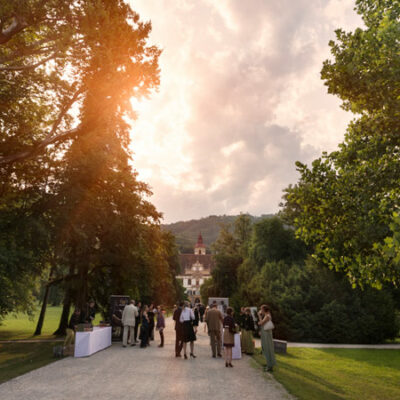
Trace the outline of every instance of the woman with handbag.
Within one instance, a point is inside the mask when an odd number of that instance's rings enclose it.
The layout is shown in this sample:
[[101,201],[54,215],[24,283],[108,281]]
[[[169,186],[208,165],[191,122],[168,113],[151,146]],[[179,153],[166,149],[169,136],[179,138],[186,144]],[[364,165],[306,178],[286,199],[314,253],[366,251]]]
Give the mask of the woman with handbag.
[[261,342],[262,346],[262,351],[266,359],[267,364],[266,371],[271,372],[273,371],[273,368],[276,364],[272,331],[274,327],[269,307],[266,305],[262,305],[259,312],[259,320],[258,324],[260,325]]
[[187,343],[190,343],[190,357],[195,358],[194,351],[194,341],[196,341],[196,335],[193,328],[193,324],[195,320],[195,316],[193,310],[189,306],[189,304],[186,300],[185,306],[180,315],[180,321],[183,325],[183,343],[184,359],[188,359],[186,352],[187,347]]
[[233,318],[233,309],[229,306],[226,311],[227,315],[225,317],[223,321],[224,334],[223,335],[223,342],[225,353],[225,362],[226,360],[225,367],[233,367],[232,362],[232,349],[234,346],[234,334],[236,333],[236,329],[235,322]]

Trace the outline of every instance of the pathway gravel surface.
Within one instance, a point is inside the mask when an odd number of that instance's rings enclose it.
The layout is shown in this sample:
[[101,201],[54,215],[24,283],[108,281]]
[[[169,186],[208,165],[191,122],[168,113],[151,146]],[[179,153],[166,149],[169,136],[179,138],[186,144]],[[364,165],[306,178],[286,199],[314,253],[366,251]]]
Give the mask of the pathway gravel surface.
[[196,359],[174,358],[174,344],[175,334],[171,319],[167,319],[166,343],[164,348],[157,348],[158,341],[151,342],[150,348],[142,349],[137,346],[124,348],[119,343],[88,358],[75,358],[69,357],[28,373],[0,385],[0,399],[21,400],[62,400],[66,399],[145,400],[171,399],[176,400],[242,400],[246,399],[257,400],[276,400],[293,399],[271,374],[264,373],[258,368],[254,368],[252,359],[246,355],[240,360],[233,360],[234,368],[226,368],[223,359],[212,359],[208,336],[200,326],[195,347]]

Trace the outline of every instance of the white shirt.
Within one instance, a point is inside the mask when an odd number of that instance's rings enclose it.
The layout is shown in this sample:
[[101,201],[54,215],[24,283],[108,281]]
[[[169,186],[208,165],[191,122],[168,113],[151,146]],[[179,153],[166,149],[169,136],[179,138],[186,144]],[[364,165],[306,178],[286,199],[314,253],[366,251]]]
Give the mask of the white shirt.
[[186,321],[194,320],[195,318],[193,311],[193,310],[187,307],[185,307],[182,311],[180,317],[180,321],[182,324],[185,320]]

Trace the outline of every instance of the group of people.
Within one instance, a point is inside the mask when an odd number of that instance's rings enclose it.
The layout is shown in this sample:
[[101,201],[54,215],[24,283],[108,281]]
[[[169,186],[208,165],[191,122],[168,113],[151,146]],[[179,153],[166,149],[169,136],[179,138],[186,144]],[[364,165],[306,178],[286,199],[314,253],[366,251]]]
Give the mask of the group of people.
[[[222,345],[224,349],[225,367],[232,367],[232,349],[235,344],[235,333],[241,332],[241,346],[242,352],[250,355],[254,353],[255,346],[253,336],[257,326],[260,332],[262,351],[266,359],[267,366],[266,370],[271,372],[276,363],[272,333],[273,326],[270,309],[267,305],[262,305],[254,319],[250,308],[242,307],[239,315],[235,320],[233,308],[229,307],[224,308],[222,312],[217,306],[216,301],[206,308],[198,303],[193,309],[189,302],[181,302],[174,308],[173,319],[175,323],[176,338],[175,343],[175,357],[181,357],[182,349],[184,359],[188,359],[187,348],[188,342],[190,348],[189,357],[195,359],[194,344],[199,324],[203,320],[210,339],[211,353],[213,358],[222,358]],[[160,343],[158,347],[164,347],[165,311],[160,304],[157,308],[154,304],[144,305],[139,301],[137,305],[132,299],[128,304],[124,306],[119,316],[112,315],[118,320],[119,325],[122,329],[122,346],[127,348],[127,345],[136,346],[140,342],[140,348],[150,347],[150,341],[154,340],[154,330],[159,331]],[[90,301],[83,313],[77,306],[69,321],[64,347],[70,345],[74,339],[74,333],[78,324],[83,323],[92,324],[96,314],[94,301]]]
[[[235,321],[233,308],[229,307],[225,308],[225,316],[217,307],[216,301],[205,309],[204,316],[205,326],[208,332],[210,339],[211,352],[213,358],[219,357],[222,358],[222,345],[224,349],[225,367],[233,367],[232,360],[232,349],[235,344],[235,333],[241,332],[241,344],[242,352],[250,355],[254,353],[255,346],[253,336],[256,323],[259,327],[261,339],[262,351],[266,359],[266,370],[272,372],[273,368],[276,363],[274,352],[274,346],[272,334],[273,324],[270,310],[267,305],[262,305],[258,311],[256,321],[254,321],[250,308],[242,308],[239,317]],[[182,302],[174,309],[173,319],[175,323],[176,338],[175,345],[175,357],[181,357],[182,348],[184,359],[188,359],[187,352],[187,345],[189,342],[190,348],[190,357],[195,359],[194,348],[194,344],[200,319],[200,306],[196,306],[193,311],[188,302]]]
[[[150,341],[154,340],[154,332],[155,328],[159,332],[160,338],[160,343],[158,347],[164,347],[165,312],[164,308],[160,305],[156,307],[152,304],[148,305],[142,305],[140,301],[137,306],[134,300],[131,300],[129,304],[124,307],[122,314],[121,322],[123,327],[122,345],[126,348],[129,339],[131,346],[135,346],[138,342],[138,333],[139,331],[140,347],[145,348],[150,345]],[[139,330],[139,324],[140,326],[140,333]]]

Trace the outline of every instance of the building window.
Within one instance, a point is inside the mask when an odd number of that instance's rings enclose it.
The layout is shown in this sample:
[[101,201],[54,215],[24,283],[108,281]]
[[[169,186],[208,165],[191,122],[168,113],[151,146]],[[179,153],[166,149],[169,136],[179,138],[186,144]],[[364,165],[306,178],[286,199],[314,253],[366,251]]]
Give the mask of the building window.
[[199,286],[200,282],[197,278],[196,282],[196,286]]
[[188,279],[188,285],[191,285],[191,279]]

